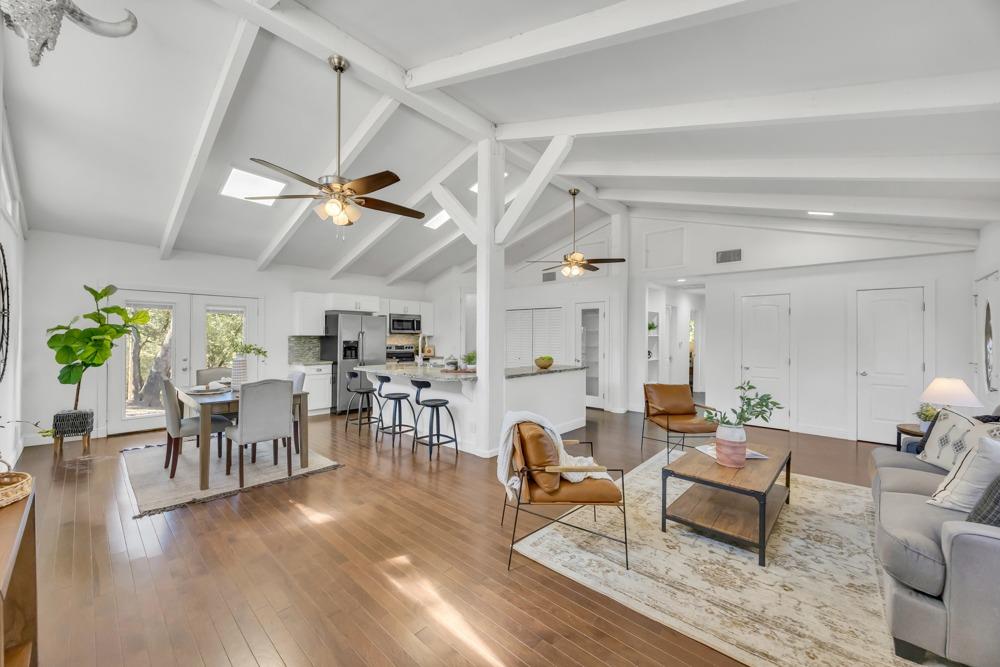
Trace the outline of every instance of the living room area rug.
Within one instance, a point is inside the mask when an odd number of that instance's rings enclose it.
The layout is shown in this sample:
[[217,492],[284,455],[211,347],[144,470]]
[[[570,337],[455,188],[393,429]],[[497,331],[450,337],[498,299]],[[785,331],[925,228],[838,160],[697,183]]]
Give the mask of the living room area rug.
[[[210,487],[206,490],[199,489],[199,451],[193,439],[184,442],[174,478],[170,479],[169,470],[164,468],[166,444],[154,444],[121,450],[121,453],[138,511],[136,518],[177,508],[191,503],[204,502],[232,495],[258,487],[288,481],[286,454],[284,448],[279,445],[278,464],[274,464],[271,442],[258,444],[257,463],[251,463],[249,447],[245,453],[245,481],[243,490],[239,488],[238,453],[234,445],[231,475],[225,475],[225,454],[219,459],[214,438],[211,444],[209,477]],[[300,468],[298,454],[292,453],[292,479],[336,469],[343,466],[310,449],[308,468]]]
[[[625,475],[631,571],[625,569],[623,545],[554,523],[517,544],[516,551],[669,627],[750,666],[851,665],[858,666],[913,665],[895,657],[885,618],[880,583],[881,571],[873,550],[873,508],[869,488],[792,474],[791,504],[783,508],[767,544],[767,567],[759,567],[756,550],[726,543],[668,520],[665,534],[660,528],[661,469],[669,460],[665,450]],[[614,508],[599,508],[596,524],[590,509],[581,509],[568,516],[569,522],[620,537],[622,529],[621,512]],[[668,484],[668,504],[691,485],[673,477]]]

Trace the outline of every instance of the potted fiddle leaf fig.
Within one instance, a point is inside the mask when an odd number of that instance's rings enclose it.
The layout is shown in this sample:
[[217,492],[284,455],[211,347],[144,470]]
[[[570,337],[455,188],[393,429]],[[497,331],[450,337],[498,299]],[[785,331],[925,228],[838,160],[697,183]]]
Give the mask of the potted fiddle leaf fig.
[[232,362],[232,376],[231,389],[238,390],[247,379],[247,357],[254,356],[261,358],[266,358],[268,354],[267,350],[260,346],[252,343],[242,342],[235,346]]
[[[108,305],[107,301],[118,289],[113,285],[108,285],[100,290],[84,285],[85,289],[94,301],[94,309],[72,319],[69,323],[53,326],[46,331],[50,336],[46,344],[54,353],[55,360],[60,366],[58,377],[60,384],[76,386],[72,410],[59,411],[53,418],[52,433],[60,442],[63,436],[82,436],[89,437],[94,421],[92,409],[79,410],[81,384],[85,374],[89,369],[101,367],[111,358],[116,341],[135,332],[139,326],[149,322],[149,311],[141,310],[131,313],[122,306]],[[90,322],[89,326],[80,326],[84,321]]]
[[745,467],[747,454],[745,425],[756,418],[768,423],[774,410],[783,408],[770,394],[760,394],[753,385],[748,381],[734,388],[739,392],[740,404],[739,409],[731,409],[728,413],[720,410],[711,410],[706,413],[706,421],[717,423],[716,440],[716,461],[723,466],[739,468]]

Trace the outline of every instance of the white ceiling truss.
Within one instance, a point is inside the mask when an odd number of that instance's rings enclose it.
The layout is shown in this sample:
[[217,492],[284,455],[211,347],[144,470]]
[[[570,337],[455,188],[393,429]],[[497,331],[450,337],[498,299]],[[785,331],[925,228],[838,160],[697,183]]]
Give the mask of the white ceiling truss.
[[[258,270],[289,263],[327,270],[330,278],[369,271],[391,284],[425,276],[432,261],[459,256],[458,271],[470,270],[461,243],[478,240],[471,160],[479,140],[500,140],[511,176],[493,241],[509,248],[530,240],[555,248],[554,233],[569,234],[569,188],[580,189],[578,205],[605,216],[628,213],[707,225],[755,228],[972,247],[982,226],[1000,218],[1000,5],[990,0],[902,0],[822,2],[811,0],[554,0],[543,7],[517,0],[498,15],[486,0],[428,0],[441,22],[414,26],[409,2],[375,0],[362,12],[371,22],[334,0],[178,0],[178,24],[203,13],[217,35],[231,29],[219,43],[192,38],[172,53],[162,37],[176,32],[152,2],[140,18],[151,29],[115,43],[137,50],[122,59],[189,57],[203,79],[179,71],[180,89],[189,81],[190,99],[178,102],[192,117],[172,125],[176,152],[155,175],[122,159],[122,191],[142,192],[126,179],[162,183],[168,202],[152,201],[146,212],[157,228],[148,231],[124,215],[92,233],[109,239],[131,222],[137,242],[157,243],[163,260],[232,224],[243,224],[247,238],[235,255],[255,260]],[[312,199],[260,207],[237,201],[210,207],[225,169],[259,155],[291,167],[336,173],[329,100],[333,77],[325,63],[335,53],[350,61],[342,171],[395,170],[402,178],[385,196],[410,208],[439,207],[450,217],[437,231],[401,217],[367,212],[346,243],[329,248],[331,228],[314,220]],[[97,50],[93,63],[50,58],[41,69],[62,79],[31,78],[16,67],[5,78],[27,219],[38,228],[87,233],[87,223],[49,204],[51,187],[40,175],[67,150],[88,151],[61,136],[32,154],[44,135],[45,102],[59,109],[62,91],[84,67],[115,76]],[[277,78],[301,81],[302,97],[277,105],[270,127],[247,109]],[[66,190],[64,198],[85,200],[81,193],[110,190],[109,175],[77,169],[80,191]],[[109,123],[134,122],[141,138],[143,113],[107,101]],[[850,36],[851,52],[833,55],[822,46]],[[319,110],[286,124],[283,117],[311,105]],[[406,249],[379,263],[376,258],[390,243]],[[286,133],[292,138],[283,156],[283,143],[256,140]],[[15,40],[4,40],[9,62],[19,55]],[[830,211],[834,217],[810,218],[807,211]],[[163,77],[149,76],[148,97]],[[278,58],[284,68],[276,73],[266,67]],[[82,108],[81,119],[94,117],[94,109]],[[426,45],[408,38],[423,31]],[[938,39],[927,43],[929,25]]]

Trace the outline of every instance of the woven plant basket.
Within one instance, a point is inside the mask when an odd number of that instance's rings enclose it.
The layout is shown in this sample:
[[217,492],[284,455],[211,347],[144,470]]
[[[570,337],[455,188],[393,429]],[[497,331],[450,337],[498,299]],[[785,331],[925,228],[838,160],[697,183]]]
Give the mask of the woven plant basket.
[[14,503],[27,497],[31,493],[33,484],[32,476],[27,473],[14,471],[8,463],[0,458],[0,463],[7,468],[6,472],[0,473],[0,507],[4,507]]

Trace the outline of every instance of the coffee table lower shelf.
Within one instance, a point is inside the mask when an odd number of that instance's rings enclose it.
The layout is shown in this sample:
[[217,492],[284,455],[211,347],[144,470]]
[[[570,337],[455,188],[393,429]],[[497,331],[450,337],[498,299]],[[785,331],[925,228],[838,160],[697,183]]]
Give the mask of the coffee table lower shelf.
[[757,496],[734,490],[708,486],[696,482],[664,510],[664,518],[677,522],[702,531],[758,548],[759,552],[759,565],[765,566],[766,541],[789,494],[789,488],[780,484],[773,484],[766,495]]

